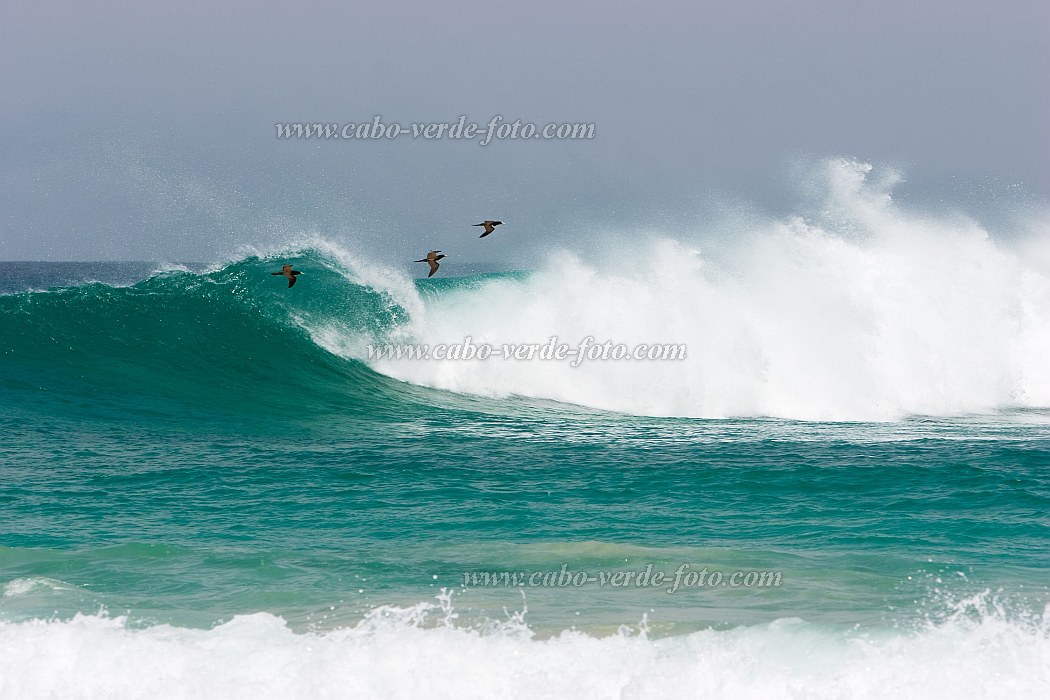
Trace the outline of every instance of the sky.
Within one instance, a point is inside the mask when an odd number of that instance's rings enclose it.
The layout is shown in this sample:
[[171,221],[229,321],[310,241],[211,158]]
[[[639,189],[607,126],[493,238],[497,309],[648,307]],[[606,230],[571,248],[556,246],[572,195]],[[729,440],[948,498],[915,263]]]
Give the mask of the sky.
[[[1043,0],[960,2],[953,0],[845,0],[634,2],[269,2],[5,0],[0,6],[0,259],[208,261],[316,234],[387,260],[411,259],[436,246],[479,261],[523,262],[538,242],[562,245],[598,231],[691,227],[736,205],[776,213],[795,208],[805,165],[830,157],[854,158],[906,173],[901,195],[931,206],[1020,207],[1050,199],[1050,5]],[[278,140],[277,122],[361,123],[378,115],[385,124],[454,122],[462,115],[484,127],[497,114],[509,122],[594,124],[592,140],[495,140],[482,147],[479,139]],[[471,223],[500,218],[506,225],[479,249]]]

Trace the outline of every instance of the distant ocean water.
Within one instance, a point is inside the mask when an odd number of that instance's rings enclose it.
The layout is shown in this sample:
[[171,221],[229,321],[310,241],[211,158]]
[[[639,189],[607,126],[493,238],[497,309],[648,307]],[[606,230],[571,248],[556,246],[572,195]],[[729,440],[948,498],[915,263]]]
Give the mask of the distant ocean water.
[[[1047,697],[1050,680],[1050,280],[1037,264],[967,227],[895,217],[860,207],[867,234],[788,223],[740,245],[744,254],[718,264],[673,240],[654,241],[629,272],[562,254],[535,271],[415,281],[324,240],[209,266],[1,263],[0,274],[0,697],[814,697]],[[685,361],[622,363],[368,361],[368,342],[458,342],[468,335],[478,342],[546,342],[548,338],[688,343]],[[778,572],[780,585],[767,587],[566,585],[484,586],[464,583],[469,573],[637,573],[649,571]],[[286,260],[305,272],[294,290],[267,273]]]

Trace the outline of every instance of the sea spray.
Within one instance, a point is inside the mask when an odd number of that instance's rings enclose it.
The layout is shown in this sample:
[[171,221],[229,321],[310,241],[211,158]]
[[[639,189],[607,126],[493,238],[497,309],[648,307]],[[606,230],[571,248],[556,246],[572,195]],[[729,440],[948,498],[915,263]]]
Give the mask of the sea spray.
[[893,176],[869,184],[869,165],[834,160],[826,165],[826,202],[814,220],[798,217],[742,233],[737,244],[721,242],[718,256],[706,257],[703,244],[663,235],[613,248],[615,252],[596,262],[565,250],[553,252],[539,269],[524,279],[496,279],[427,298],[422,314],[413,315],[409,327],[416,343],[461,343],[467,336],[480,343],[542,343],[552,336],[578,342],[588,337],[632,346],[641,343],[685,343],[689,358],[683,362],[513,362],[498,358],[459,362],[384,360],[371,363],[375,369],[405,381],[460,392],[491,396],[525,395],[638,415],[705,417],[766,416],[820,420],[891,420],[913,414],[954,415],[1013,407],[1050,406],[1050,367],[1043,361],[1041,348],[1050,347],[1050,276],[973,222],[959,217],[933,218],[909,212],[895,203],[889,193]]

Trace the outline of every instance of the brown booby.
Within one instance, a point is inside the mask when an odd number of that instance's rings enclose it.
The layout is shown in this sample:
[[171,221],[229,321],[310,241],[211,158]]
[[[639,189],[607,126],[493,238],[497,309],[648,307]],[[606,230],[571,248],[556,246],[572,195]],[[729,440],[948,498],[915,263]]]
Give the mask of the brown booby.
[[486,220],[480,224],[476,224],[472,226],[484,226],[484,232],[479,238],[484,238],[490,234],[494,231],[496,226],[500,225],[504,222],[490,220]]
[[302,274],[299,270],[294,270],[290,264],[284,264],[281,271],[273,272],[270,275],[284,275],[288,280],[288,287],[291,288],[296,282],[296,275]]
[[424,262],[428,264],[430,268],[428,278],[434,275],[440,267],[438,261],[446,257],[444,254],[439,255],[440,251],[433,250],[428,252],[426,258],[414,262]]

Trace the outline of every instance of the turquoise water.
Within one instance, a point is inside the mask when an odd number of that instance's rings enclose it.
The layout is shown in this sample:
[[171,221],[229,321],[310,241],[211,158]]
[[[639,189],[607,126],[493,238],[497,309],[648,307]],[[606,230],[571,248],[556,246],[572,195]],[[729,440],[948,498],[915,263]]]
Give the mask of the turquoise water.
[[[473,372],[484,387],[425,363],[403,371],[365,360],[363,343],[406,338],[455,338],[472,299],[544,288],[549,271],[410,281],[402,274],[370,272],[321,245],[204,268],[0,264],[0,583],[0,641],[26,652],[10,661],[7,691],[16,688],[13,664],[58,663],[70,643],[82,654],[124,655],[130,643],[148,664],[194,654],[211,643],[232,666],[264,639],[283,663],[300,663],[309,644],[330,648],[322,678],[375,673],[369,694],[394,682],[360,644],[404,671],[436,644],[474,689],[532,688],[499,684],[465,661],[493,651],[495,667],[520,654],[565,679],[591,669],[596,697],[706,667],[727,689],[767,661],[773,696],[798,683],[847,677],[887,690],[867,669],[912,682],[928,663],[954,665],[962,688],[1007,657],[1023,695],[1048,681],[1045,607],[1050,600],[1050,409],[1013,389],[992,409],[934,416],[911,412],[873,421],[854,414],[855,403],[836,404],[820,388],[798,400],[803,417],[816,395],[839,420],[737,415],[666,415],[695,366],[654,368],[617,401],[639,398],[638,411],[608,410],[591,390],[632,376],[608,364],[581,365],[579,387],[559,376]],[[778,572],[781,585],[764,587],[563,585],[465,585],[469,572],[673,572]],[[292,291],[267,273],[284,260],[306,272]],[[536,381],[533,394],[491,389]],[[807,649],[792,661],[762,649]],[[204,677],[224,680],[228,671],[209,669]],[[729,377],[738,367],[707,368]],[[87,675],[105,689],[110,679]]]

